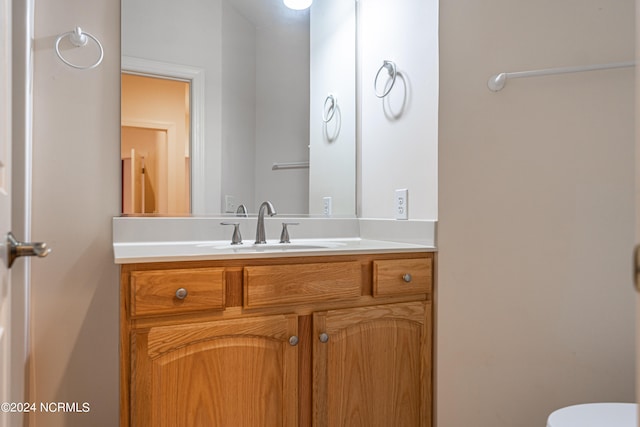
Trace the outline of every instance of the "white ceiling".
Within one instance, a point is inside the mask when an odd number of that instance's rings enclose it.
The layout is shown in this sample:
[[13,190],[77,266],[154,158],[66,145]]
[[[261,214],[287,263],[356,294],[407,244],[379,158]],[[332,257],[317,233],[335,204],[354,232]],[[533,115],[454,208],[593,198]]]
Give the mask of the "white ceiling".
[[284,24],[291,24],[303,18],[307,18],[309,13],[309,9],[302,11],[298,11],[292,10],[286,7],[281,0],[227,0],[229,4],[233,6],[238,12],[258,28]]

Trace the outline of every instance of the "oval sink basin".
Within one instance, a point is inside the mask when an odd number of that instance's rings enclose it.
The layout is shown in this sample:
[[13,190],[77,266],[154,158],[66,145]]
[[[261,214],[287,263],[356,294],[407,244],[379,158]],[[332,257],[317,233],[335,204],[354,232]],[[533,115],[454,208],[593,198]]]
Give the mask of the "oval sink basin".
[[265,244],[247,243],[235,245],[230,244],[222,245],[201,245],[203,246],[213,246],[213,248],[219,250],[225,250],[236,252],[262,252],[271,251],[275,252],[280,251],[315,250],[322,249],[329,249],[346,245],[344,243],[325,241],[298,241],[300,242],[282,243],[268,242]]
[[228,249],[242,251],[279,251],[296,250],[300,250],[319,249],[328,248],[328,246],[319,245],[301,244],[256,244],[246,245],[229,245]]

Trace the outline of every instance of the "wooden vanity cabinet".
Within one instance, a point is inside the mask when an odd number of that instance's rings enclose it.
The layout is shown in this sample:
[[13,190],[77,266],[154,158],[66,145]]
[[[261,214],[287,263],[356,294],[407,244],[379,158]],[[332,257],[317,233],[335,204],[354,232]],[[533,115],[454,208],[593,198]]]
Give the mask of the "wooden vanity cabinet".
[[377,427],[400,426],[429,426],[431,415],[431,367],[429,355],[431,350],[430,304],[421,301],[347,309],[332,310],[313,314],[314,335],[318,337],[313,346],[313,426],[346,426]]
[[432,313],[433,253],[306,257],[167,263],[128,264],[121,267],[121,427],[257,426],[430,427],[432,422]]
[[246,319],[223,320],[191,324],[153,327],[148,330],[136,331],[132,334],[132,371],[131,394],[132,398],[131,425],[143,427],[208,426],[258,426],[262,425],[297,426],[297,370],[298,355],[297,346],[291,345],[290,340],[297,336],[297,315],[273,315]]

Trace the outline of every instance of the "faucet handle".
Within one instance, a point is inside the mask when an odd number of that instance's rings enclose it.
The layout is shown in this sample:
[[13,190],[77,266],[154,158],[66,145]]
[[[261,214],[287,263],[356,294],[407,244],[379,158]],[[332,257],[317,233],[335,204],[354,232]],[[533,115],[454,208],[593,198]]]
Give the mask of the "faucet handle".
[[290,239],[287,226],[290,225],[299,225],[299,223],[297,222],[283,222],[282,225],[283,226],[280,238],[280,243],[290,243]]
[[239,227],[241,223],[237,222],[222,222],[219,224],[224,225],[233,225],[234,227],[231,244],[233,245],[242,244],[242,239]]
[[248,212],[246,207],[244,204],[240,204],[237,209],[236,212],[236,216],[248,217]]

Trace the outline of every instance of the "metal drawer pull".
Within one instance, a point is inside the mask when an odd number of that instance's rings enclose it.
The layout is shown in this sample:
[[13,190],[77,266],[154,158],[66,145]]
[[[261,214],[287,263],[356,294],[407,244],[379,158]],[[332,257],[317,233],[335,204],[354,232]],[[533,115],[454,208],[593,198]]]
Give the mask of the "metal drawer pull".
[[320,342],[324,343],[328,342],[329,338],[328,334],[327,333],[323,333],[319,335],[319,338]]
[[295,346],[299,343],[299,339],[298,337],[294,335],[289,338],[289,342],[291,346]]
[[412,278],[411,274],[407,273],[402,276],[402,278],[403,280],[408,283],[411,282]]
[[184,300],[187,296],[188,295],[188,291],[184,288],[178,288],[180,289],[176,290],[175,297],[180,300]]

